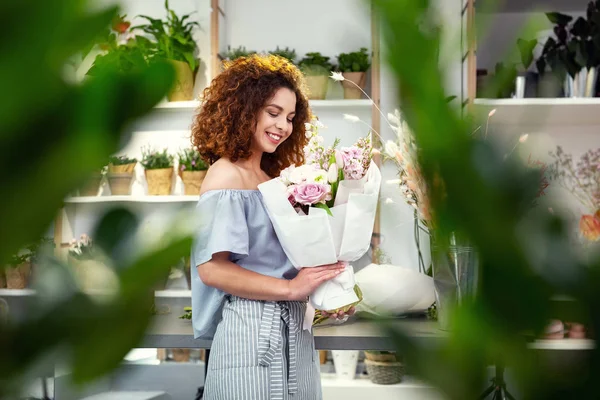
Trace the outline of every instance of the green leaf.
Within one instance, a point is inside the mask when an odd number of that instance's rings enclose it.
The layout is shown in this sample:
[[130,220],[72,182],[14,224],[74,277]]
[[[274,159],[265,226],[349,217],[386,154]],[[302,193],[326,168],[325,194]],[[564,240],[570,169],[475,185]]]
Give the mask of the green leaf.
[[534,59],[533,52],[537,44],[537,39],[526,41],[528,40],[518,39],[517,42],[521,58],[521,62],[526,69],[530,66]]
[[316,208],[324,209],[327,213],[328,215],[333,217],[333,215],[329,207],[325,204],[321,203],[318,203],[313,206]]
[[565,26],[569,24],[573,19],[573,17],[568,15],[556,12],[549,12],[551,13],[546,13],[546,15],[549,21],[553,23],[561,26]]

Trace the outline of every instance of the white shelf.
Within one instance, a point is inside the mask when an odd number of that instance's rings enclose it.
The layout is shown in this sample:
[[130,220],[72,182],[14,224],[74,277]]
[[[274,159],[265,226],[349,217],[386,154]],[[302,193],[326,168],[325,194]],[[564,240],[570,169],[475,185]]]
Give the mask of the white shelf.
[[591,339],[558,339],[556,340],[538,340],[528,345],[528,347],[533,349],[540,350],[563,350],[567,351],[580,350],[591,350],[595,349],[595,341]]
[[429,400],[440,400],[445,398],[438,391],[431,386],[424,384],[409,376],[404,376],[401,383],[390,385],[379,385],[371,382],[369,378],[365,376],[357,376],[354,380],[338,379],[335,373],[321,373],[321,382],[324,400],[343,398],[347,400],[362,399],[370,398],[375,399],[393,399],[397,398]]
[[528,12],[540,13],[543,12],[559,11],[564,13],[577,12],[585,12],[587,4],[590,0],[531,0],[527,1],[519,0],[507,0],[500,2],[485,0],[477,1],[477,12],[487,10],[486,6],[492,5],[499,6],[496,11],[505,13]]
[[533,131],[538,131],[542,132],[557,127],[584,126],[600,126],[600,98],[527,98],[523,99],[475,99],[475,110],[482,119],[486,119],[489,112],[495,109],[495,113],[490,120],[490,127],[497,125],[519,127]]
[[192,195],[179,195],[157,196],[139,196],[123,195],[121,196],[88,196],[70,197],[64,200],[66,204],[77,204],[100,203],[118,203],[122,202],[143,203],[196,203],[200,196]]
[[12,289],[0,288],[0,297],[12,297],[27,296],[31,296],[35,294],[35,291],[32,289]]
[[[315,109],[332,108],[370,108],[372,105],[371,101],[367,99],[351,100],[338,99],[334,100],[310,100],[310,106]],[[164,102],[154,107],[159,110],[195,110],[200,105],[200,101],[181,101],[177,102]]]

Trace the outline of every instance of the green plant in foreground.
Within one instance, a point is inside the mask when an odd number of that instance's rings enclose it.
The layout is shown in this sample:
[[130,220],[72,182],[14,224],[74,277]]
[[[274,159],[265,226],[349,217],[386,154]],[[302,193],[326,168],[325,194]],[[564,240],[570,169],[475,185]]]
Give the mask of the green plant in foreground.
[[[4,142],[0,149],[0,178],[8,195],[0,197],[0,270],[4,269],[14,253],[44,234],[63,205],[65,196],[77,188],[95,171],[99,171],[110,155],[119,152],[125,126],[150,111],[164,97],[173,81],[173,69],[166,64],[158,63],[123,73],[114,68],[99,69],[93,79],[75,84],[64,79],[64,68],[71,57],[91,46],[118,14],[116,8],[99,7],[86,0],[55,0],[51,2],[28,0],[0,1],[0,14],[7,23],[3,24],[0,47],[5,55],[1,62],[0,87],[13,95],[0,98],[0,130]],[[80,385],[106,374],[118,366],[130,349],[139,343],[150,321],[149,309],[154,300],[151,287],[168,274],[168,267],[189,251],[192,241],[186,232],[168,229],[165,237],[153,245],[136,245],[135,255],[131,254],[131,245],[139,225],[138,217],[126,209],[117,207],[100,216],[92,234],[96,245],[111,257],[119,276],[119,292],[100,302],[79,291],[68,267],[50,254],[40,256],[34,286],[38,295],[28,299],[24,314],[0,323],[0,399],[15,399],[35,371],[48,370],[57,362],[72,371],[71,379]],[[43,201],[40,201],[40,188],[43,188]],[[42,69],[40,55],[45,55]]]
[[168,153],[166,148],[161,151],[158,151],[148,147],[143,149],[142,150],[142,159],[140,162],[144,168],[149,170],[156,169],[160,169],[169,168],[173,166],[174,156]]
[[[450,399],[464,400],[479,397],[490,364],[499,362],[509,367],[521,399],[593,398],[597,396],[596,376],[600,373],[600,364],[596,362],[582,364],[576,374],[564,369],[557,371],[527,347],[528,336],[541,333],[556,308],[551,299],[556,293],[574,298],[578,313],[595,333],[600,331],[600,261],[597,257],[583,263],[570,242],[565,221],[540,207],[532,209],[531,205],[539,189],[539,172],[530,170],[513,159],[508,160],[488,142],[472,137],[471,121],[462,119],[455,109],[445,101],[444,83],[438,62],[440,35],[429,1],[417,2],[410,0],[375,0],[374,4],[381,21],[389,66],[398,83],[398,97],[403,117],[414,134],[419,148],[419,162],[431,191],[430,197],[436,218],[436,242],[443,246],[450,232],[459,232],[470,239],[478,251],[480,262],[480,285],[477,300],[466,302],[453,314],[451,331],[432,346],[389,323],[380,322],[413,372],[439,388]],[[589,352],[591,361],[600,358],[600,348]],[[575,313],[565,310],[564,319],[575,318]],[[435,186],[434,179],[442,183]]]
[[371,64],[367,50],[367,48],[361,48],[359,51],[347,53],[342,53],[338,55],[338,69],[342,72],[366,72],[369,68]]

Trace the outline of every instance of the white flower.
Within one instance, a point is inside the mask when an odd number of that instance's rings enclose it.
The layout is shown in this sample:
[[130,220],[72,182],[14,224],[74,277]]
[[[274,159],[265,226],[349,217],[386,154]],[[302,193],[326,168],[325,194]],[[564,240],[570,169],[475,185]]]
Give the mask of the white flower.
[[281,171],[279,178],[285,185],[289,185],[290,184],[290,180],[289,178],[291,173],[295,168],[295,164],[294,166],[293,164]]
[[526,142],[528,138],[529,135],[528,134],[524,134],[519,137],[519,142],[522,143]]
[[342,73],[340,72],[332,72],[330,78],[336,81],[344,81],[345,79]]
[[400,126],[401,122],[399,118],[394,114],[390,113],[387,114],[388,121],[392,124],[397,125],[395,126]]
[[395,202],[390,198],[386,198],[385,200],[385,204],[392,204]]
[[497,110],[495,109],[493,109],[489,112],[488,117],[489,118],[490,118],[495,114]]
[[394,141],[390,140],[388,140],[385,144],[385,153],[388,157],[393,158],[395,158],[397,153],[399,152],[399,149],[397,145]]
[[359,122],[360,120],[361,119],[357,116],[349,114],[343,114],[343,118],[349,121],[354,122]]
[[336,164],[337,163],[334,163],[330,165],[327,176],[327,179],[329,183],[333,183],[337,181],[338,177],[338,168]]
[[308,133],[312,128],[312,125],[310,123],[306,122],[304,123],[305,127],[305,129]]
[[325,128],[325,126],[321,121],[317,119],[314,123],[315,126],[319,128]]
[[295,184],[299,184],[305,182],[322,182],[326,181],[327,176],[327,172],[320,169],[316,169],[314,165],[307,164],[295,168],[290,171],[288,178],[289,182]]

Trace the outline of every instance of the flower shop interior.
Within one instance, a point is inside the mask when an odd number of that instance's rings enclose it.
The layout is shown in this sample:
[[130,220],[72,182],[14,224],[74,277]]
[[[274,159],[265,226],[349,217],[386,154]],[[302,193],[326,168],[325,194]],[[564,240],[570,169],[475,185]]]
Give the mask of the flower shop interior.
[[[598,370],[593,326],[600,321],[597,298],[574,298],[579,276],[570,270],[543,265],[599,265],[596,248],[600,240],[600,110],[598,72],[600,65],[600,1],[575,0],[499,1],[475,0],[428,0],[438,30],[402,28],[410,20],[384,14],[387,7],[411,7],[410,2],[347,0],[102,0],[88,1],[60,0],[61,7],[83,7],[92,14],[119,7],[108,32],[85,49],[83,43],[62,60],[61,79],[74,87],[94,78],[103,63],[119,63],[122,69],[136,69],[150,46],[174,65],[176,85],[150,106],[139,105],[134,112],[122,101],[114,113],[124,115],[113,141],[119,147],[93,175],[84,160],[73,165],[88,168],[85,179],[73,173],[59,203],[49,201],[52,217],[40,240],[21,242],[0,273],[0,329],[0,350],[0,398],[76,400],[81,399],[201,399],[210,342],[192,338],[190,274],[197,273],[188,256],[171,259],[161,249],[190,246],[185,237],[207,167],[190,142],[191,122],[202,102],[202,92],[229,61],[254,53],[275,53],[293,61],[306,76],[312,112],[318,119],[324,146],[350,147],[367,136],[373,144],[373,160],[382,174],[369,250],[351,263],[361,296],[354,315],[339,320],[323,318],[313,328],[319,359],[323,399],[466,399],[465,393],[478,393],[483,398],[555,398],[541,389],[548,378],[562,390],[587,390],[587,376]],[[449,109],[469,121],[469,140],[480,141],[500,155],[498,165],[519,164],[527,171],[510,172],[536,176],[535,185],[521,184],[520,190],[535,194],[534,204],[519,225],[519,240],[529,243],[526,256],[533,268],[520,282],[499,273],[491,284],[479,267],[488,265],[477,256],[507,245],[500,239],[488,250],[452,234],[444,252],[432,245],[434,200],[428,199],[419,157],[410,119],[405,120],[401,102],[414,86],[398,84],[403,62],[412,65],[426,56],[416,46],[398,56],[393,47],[403,29],[417,41],[434,31],[440,38],[435,60]],[[515,311],[514,321],[497,323],[491,311],[475,322],[453,312],[458,306],[475,307],[481,291],[492,287],[485,307],[520,308],[523,292],[544,293],[549,301],[530,305],[537,329],[514,335],[526,325]],[[163,278],[144,283],[154,292],[152,307],[138,300],[135,289],[125,293],[127,273],[115,273],[105,257],[127,264],[146,263],[157,271],[169,267]],[[536,222],[560,215],[566,239],[554,237],[557,249],[567,246],[577,257],[568,256],[537,237]],[[110,307],[101,300],[107,296],[124,296],[102,323],[114,323],[111,331],[81,317],[68,320],[84,307]],[[494,183],[489,195],[504,199],[513,188],[496,170],[482,168],[481,176]],[[48,343],[27,335],[28,330],[55,316],[64,325],[48,325]],[[481,165],[497,166],[485,149],[463,157]],[[46,266],[38,252],[47,247],[66,267]],[[176,57],[155,43],[162,41],[180,44]],[[461,191],[480,190],[464,176]],[[440,128],[437,120],[419,125],[426,131]],[[482,352],[465,355],[447,343]],[[101,255],[97,247],[110,246],[111,253]],[[88,146],[110,148],[90,139]],[[446,181],[449,197],[458,196]],[[413,79],[426,79],[414,68]],[[473,374],[477,362],[486,367]],[[438,136],[438,147],[448,141]],[[493,302],[504,295],[502,306]],[[500,333],[484,331],[495,326]],[[128,232],[134,222],[137,233]]]

